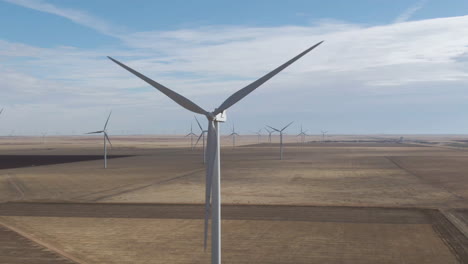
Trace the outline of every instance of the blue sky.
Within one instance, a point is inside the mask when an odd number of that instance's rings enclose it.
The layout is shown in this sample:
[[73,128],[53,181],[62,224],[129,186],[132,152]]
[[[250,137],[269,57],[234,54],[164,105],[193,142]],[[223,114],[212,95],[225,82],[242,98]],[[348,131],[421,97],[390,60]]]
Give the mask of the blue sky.
[[195,101],[206,109],[213,109],[232,93],[319,41],[325,40],[324,44],[275,77],[228,111],[228,128],[233,121],[241,133],[253,131],[266,124],[281,126],[292,120],[296,121],[291,130],[298,130],[299,124],[316,134],[323,129],[337,134],[412,133],[466,133],[468,126],[467,118],[468,50],[468,1],[382,1],[239,1],[78,1],[0,0],[0,77],[2,81],[0,106],[6,109],[0,119],[0,134],[38,134],[42,132],[66,134],[84,132],[99,129],[111,108],[114,112],[109,128],[113,133],[185,133],[194,116],[138,79],[107,60],[106,56],[112,56]]

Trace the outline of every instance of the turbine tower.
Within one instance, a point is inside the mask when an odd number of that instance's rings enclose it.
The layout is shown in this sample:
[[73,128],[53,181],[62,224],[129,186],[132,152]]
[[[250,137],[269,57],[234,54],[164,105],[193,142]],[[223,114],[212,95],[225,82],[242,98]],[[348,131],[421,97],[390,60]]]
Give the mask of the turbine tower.
[[108,122],[110,118],[112,111],[111,111],[105,123],[103,130],[99,131],[91,132],[85,134],[99,134],[103,133],[104,143],[104,168],[107,168],[107,147],[106,143],[108,142],[112,149],[112,145],[107,133],[107,128]]
[[197,135],[193,133],[193,127],[191,123],[190,132],[191,133],[189,133],[184,137],[186,137],[190,136],[191,148],[192,151],[194,148],[193,140],[193,136],[197,136]]
[[206,161],[206,157],[205,140],[205,133],[208,133],[208,130],[204,130],[196,117],[195,115],[195,117],[196,121],[201,131],[201,133],[197,140],[195,144],[195,148],[196,147],[201,137],[202,139],[203,137],[203,162],[205,165]]
[[305,137],[307,136],[306,132],[309,130],[305,130],[304,132],[302,125],[301,123],[300,132],[297,136],[300,136],[301,138],[301,143],[304,144],[305,142]]
[[232,132],[230,135],[232,138],[233,149],[235,148],[236,138],[236,136],[239,136],[239,134],[235,132],[235,128],[233,123]]
[[284,135],[283,131],[293,123],[294,121],[290,123],[281,129],[277,129],[270,126],[267,126],[270,128],[280,133],[280,160],[284,159],[283,158],[283,133]]
[[220,181],[220,145],[219,122],[226,122],[226,110],[238,102],[257,88],[274,76],[322,43],[322,41],[307,49],[298,55],[262,77],[236,92],[229,97],[217,108],[210,112],[205,110],[187,98],[177,93],[110,57],[108,58],[146,82],[170,98],[181,106],[192,112],[205,115],[208,120],[207,160],[206,173],[205,213],[204,247],[206,248],[208,233],[208,219],[211,210],[212,219],[211,228],[211,260],[212,264],[220,264],[221,262],[221,204]]

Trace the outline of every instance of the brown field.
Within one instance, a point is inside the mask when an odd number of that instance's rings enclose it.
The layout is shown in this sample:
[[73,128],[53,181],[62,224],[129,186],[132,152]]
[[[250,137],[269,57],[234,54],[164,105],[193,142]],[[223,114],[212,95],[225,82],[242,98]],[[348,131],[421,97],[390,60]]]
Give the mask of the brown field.
[[[240,145],[233,150],[227,137],[222,142],[223,262],[228,263],[468,263],[468,153],[463,146],[463,136],[406,136],[404,145],[395,141],[399,136],[331,136],[323,143],[318,135],[305,145],[298,144],[296,137],[288,136],[284,161],[278,161],[278,144],[258,143],[255,136],[239,137]],[[112,138],[114,146],[110,151],[109,169],[103,169],[101,137],[49,137],[45,140],[32,137],[0,137],[0,234],[0,246],[14,253],[0,257],[0,263],[24,263],[23,259],[39,259],[36,251],[44,253],[44,260],[29,263],[56,263],[46,259],[51,257],[58,263],[208,263],[210,254],[203,251],[204,168],[200,148],[190,151],[188,138],[174,136],[120,136]],[[13,248],[8,242],[19,240]]]

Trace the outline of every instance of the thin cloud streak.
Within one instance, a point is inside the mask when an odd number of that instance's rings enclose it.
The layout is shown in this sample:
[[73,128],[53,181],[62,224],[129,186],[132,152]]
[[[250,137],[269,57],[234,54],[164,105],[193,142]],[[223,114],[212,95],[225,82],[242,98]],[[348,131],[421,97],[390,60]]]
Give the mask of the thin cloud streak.
[[114,26],[101,19],[91,15],[83,11],[75,9],[59,7],[41,0],[3,0],[4,1],[16,5],[31,9],[38,11],[47,13],[59,16],[67,19],[75,23],[95,30],[101,33],[109,36],[118,37],[120,36],[121,32]]
[[417,11],[421,9],[426,5],[427,1],[428,0],[419,0],[415,5],[410,7],[400,14],[394,21],[394,23],[400,23],[408,21]]

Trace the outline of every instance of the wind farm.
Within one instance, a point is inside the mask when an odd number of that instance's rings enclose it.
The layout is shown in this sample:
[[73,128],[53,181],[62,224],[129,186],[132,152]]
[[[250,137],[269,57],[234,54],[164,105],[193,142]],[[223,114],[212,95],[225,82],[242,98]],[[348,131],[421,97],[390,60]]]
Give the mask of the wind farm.
[[466,106],[468,17],[461,14],[468,4],[459,0],[449,3],[395,1],[375,4],[365,0],[320,2],[300,1],[290,4],[277,2],[183,3],[149,1],[108,3],[94,1],[0,0],[0,16],[4,20],[0,42],[0,75],[2,82],[0,109],[0,264],[144,264],[148,263],[203,264],[241,263],[290,264],[328,263],[333,264],[413,264],[468,263],[468,127]]

